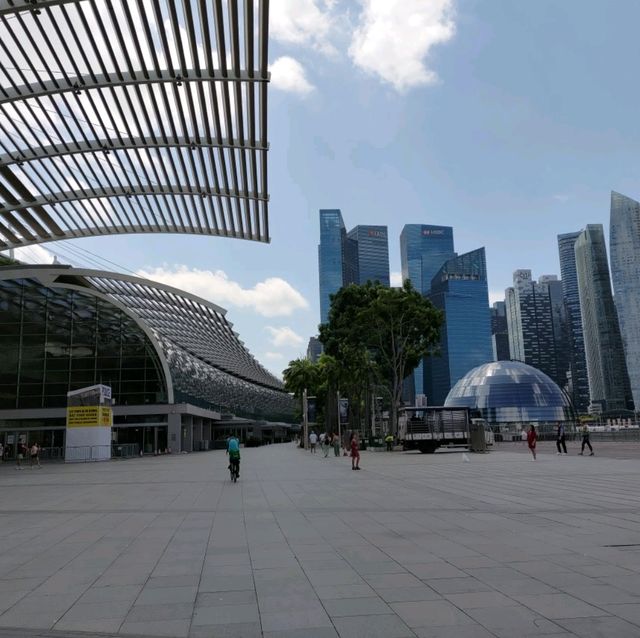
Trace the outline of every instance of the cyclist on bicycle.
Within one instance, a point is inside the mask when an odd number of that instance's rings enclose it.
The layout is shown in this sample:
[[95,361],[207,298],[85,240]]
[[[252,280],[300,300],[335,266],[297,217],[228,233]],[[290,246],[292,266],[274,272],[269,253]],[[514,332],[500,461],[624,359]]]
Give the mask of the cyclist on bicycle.
[[232,464],[235,465],[236,473],[237,477],[239,477],[240,457],[240,453],[239,442],[237,438],[232,435],[227,442],[227,452],[229,455],[230,464],[229,462],[229,469],[231,469]]

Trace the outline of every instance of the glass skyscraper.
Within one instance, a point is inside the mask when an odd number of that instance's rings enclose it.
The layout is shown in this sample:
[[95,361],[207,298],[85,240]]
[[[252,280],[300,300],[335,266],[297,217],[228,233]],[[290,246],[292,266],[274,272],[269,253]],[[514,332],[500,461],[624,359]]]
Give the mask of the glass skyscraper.
[[580,231],[558,235],[558,243],[562,288],[566,315],[567,329],[567,344],[569,360],[569,392],[575,409],[580,413],[586,413],[589,405],[589,389],[580,303],[576,265],[575,244],[581,232]]
[[565,351],[562,342],[565,330],[562,303],[561,283],[555,275],[542,276],[538,282],[533,281],[530,270],[523,269],[514,271],[513,286],[506,291],[506,304],[510,351],[511,359],[521,361],[540,370],[549,376],[561,387],[567,385],[567,370],[568,364],[564,365]]
[[509,339],[506,312],[506,304],[503,300],[494,303],[490,310],[492,343],[494,361],[510,360]]
[[611,192],[610,234],[611,271],[615,295],[615,301],[634,403],[636,406],[640,406],[640,203],[616,192]]
[[473,368],[493,361],[485,250],[481,248],[447,260],[441,267],[431,282],[429,297],[434,306],[444,311],[446,319],[441,332],[440,349],[441,356],[435,356],[427,358],[425,367],[427,392],[427,398],[430,405],[443,405],[449,391],[457,381]]
[[454,250],[453,231],[452,227],[417,224],[408,224],[403,227],[400,238],[402,276],[403,280],[410,279],[414,287],[424,295],[429,292],[432,279],[446,261],[456,256]]
[[590,412],[597,412],[615,411],[633,408],[629,380],[617,315],[613,300],[603,227],[600,223],[587,226],[575,242],[575,249],[578,284],[590,395]]
[[386,226],[374,226],[358,225],[347,233],[340,209],[320,209],[320,242],[318,247],[320,303],[321,323],[327,323],[330,306],[330,296],[336,293],[344,286],[351,283],[363,284],[369,281],[377,281],[386,286],[390,286],[390,277],[388,243],[388,231]]
[[320,304],[321,323],[327,323],[330,306],[330,295],[334,294],[343,286],[345,263],[345,253],[346,231],[340,209],[320,209],[320,243],[318,247]]
[[355,243],[355,256],[357,267],[357,273],[354,280],[362,285],[369,281],[373,282],[377,281],[388,287],[390,283],[388,239],[387,226],[358,225],[348,232],[347,236],[349,241]]
[[[425,295],[429,293],[432,279],[446,261],[456,256],[454,250],[453,227],[419,224],[406,224],[403,228],[400,238],[402,281],[410,280],[415,289]],[[411,389],[405,387],[405,394],[407,398],[426,393],[424,372],[425,364],[423,360],[405,383],[414,385]]]

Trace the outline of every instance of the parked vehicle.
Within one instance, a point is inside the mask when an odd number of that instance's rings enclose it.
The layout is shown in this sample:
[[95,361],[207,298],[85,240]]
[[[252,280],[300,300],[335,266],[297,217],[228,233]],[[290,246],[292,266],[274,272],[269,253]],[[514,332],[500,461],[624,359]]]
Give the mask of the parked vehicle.
[[401,408],[399,422],[399,437],[405,450],[418,450],[422,453],[434,453],[438,447],[468,446],[470,442],[470,436],[471,424],[484,426],[486,445],[492,445],[494,441],[494,434],[482,419],[471,419],[471,411],[467,408],[426,407]]

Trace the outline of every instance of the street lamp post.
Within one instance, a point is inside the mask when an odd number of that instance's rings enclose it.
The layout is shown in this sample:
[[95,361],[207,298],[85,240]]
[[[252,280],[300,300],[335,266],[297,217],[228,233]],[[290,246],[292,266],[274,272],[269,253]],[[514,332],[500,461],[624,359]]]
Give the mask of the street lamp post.
[[303,448],[306,450],[308,447],[308,397],[307,390],[306,387],[303,391]]
[[337,414],[338,434],[339,440],[342,444],[341,420],[340,407],[340,391],[338,390],[336,394],[337,402],[336,407],[337,405]]

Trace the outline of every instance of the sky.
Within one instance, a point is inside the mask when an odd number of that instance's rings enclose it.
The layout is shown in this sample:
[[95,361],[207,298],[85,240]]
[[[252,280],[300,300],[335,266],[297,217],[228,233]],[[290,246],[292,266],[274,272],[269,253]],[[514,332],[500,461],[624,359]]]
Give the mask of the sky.
[[640,147],[638,62],[640,5],[636,0],[543,0],[511,2],[484,0],[271,0],[269,123],[270,244],[211,237],[146,235],[73,240],[23,249],[16,256],[27,261],[47,261],[54,250],[62,261],[94,267],[87,250],[114,262],[113,270],[130,271],[186,289],[222,306],[250,351],[269,369],[279,374],[291,359],[304,354],[309,336],[317,333],[319,310],[317,250],[320,208],[341,208],[348,229],[358,224],[386,224],[389,228],[391,272],[400,272],[399,237],[404,223],[451,224],[458,253],[486,246],[491,301],[502,299],[515,269],[530,268],[535,276],[559,273],[556,236],[598,222],[608,227],[610,190],[639,199]]

